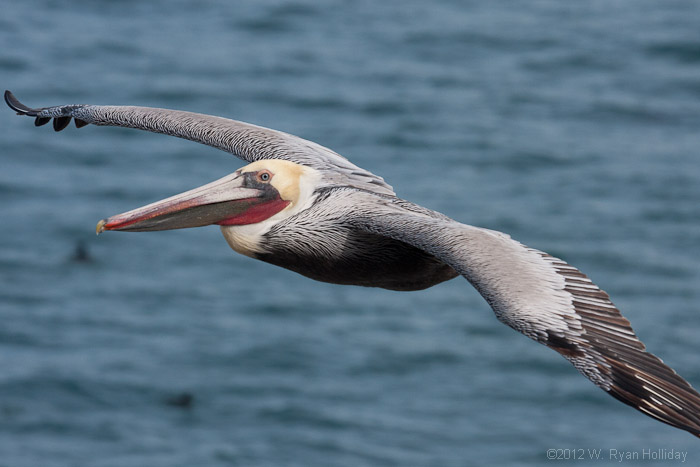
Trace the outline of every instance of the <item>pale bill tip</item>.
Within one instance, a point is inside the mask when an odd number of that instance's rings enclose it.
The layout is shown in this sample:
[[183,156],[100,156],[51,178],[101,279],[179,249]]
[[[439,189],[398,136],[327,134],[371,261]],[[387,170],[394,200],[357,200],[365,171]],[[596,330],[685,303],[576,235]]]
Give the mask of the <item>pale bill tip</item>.
[[99,221],[96,226],[96,234],[98,235],[104,231],[104,228],[107,222],[107,220],[105,219],[103,219]]

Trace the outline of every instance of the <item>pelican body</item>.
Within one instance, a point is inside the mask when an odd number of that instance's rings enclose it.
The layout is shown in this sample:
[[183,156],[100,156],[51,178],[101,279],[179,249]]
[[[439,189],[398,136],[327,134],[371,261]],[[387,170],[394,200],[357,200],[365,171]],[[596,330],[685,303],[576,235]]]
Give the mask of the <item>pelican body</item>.
[[461,275],[479,291],[503,323],[558,352],[588,379],[612,396],[655,419],[700,437],[700,394],[661,359],[648,352],[608,295],[584,274],[561,259],[523,245],[503,233],[462,224],[441,214],[399,198],[382,178],[360,168],[338,154],[318,144],[285,133],[229,119],[175,110],[128,106],[69,105],[39,108],[28,108],[6,90],[5,101],[17,114],[35,117],[37,127],[52,121],[55,131],[63,130],[73,118],[78,129],[88,124],[134,128],[179,137],[222,149],[248,162],[246,166],[212,183],[100,221],[96,231],[149,231],[219,225],[226,240],[234,251],[296,272],[310,278],[331,283],[385,288],[398,291],[420,290]]

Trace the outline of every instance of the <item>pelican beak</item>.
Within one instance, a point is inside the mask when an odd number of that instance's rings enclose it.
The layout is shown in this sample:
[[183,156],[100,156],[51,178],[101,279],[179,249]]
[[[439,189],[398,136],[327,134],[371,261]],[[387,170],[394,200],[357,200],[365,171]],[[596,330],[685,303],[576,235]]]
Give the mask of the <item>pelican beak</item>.
[[100,220],[96,228],[97,235],[106,230],[123,231],[155,231],[196,227],[214,224],[230,224],[257,206],[270,201],[270,193],[261,186],[251,187],[245,174],[236,172],[214,182],[131,211]]

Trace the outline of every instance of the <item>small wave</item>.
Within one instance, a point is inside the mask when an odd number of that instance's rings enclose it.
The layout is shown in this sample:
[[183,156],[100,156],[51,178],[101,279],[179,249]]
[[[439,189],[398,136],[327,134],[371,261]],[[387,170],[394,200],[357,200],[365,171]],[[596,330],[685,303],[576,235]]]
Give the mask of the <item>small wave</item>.
[[389,374],[400,375],[415,372],[419,372],[425,369],[440,366],[453,366],[462,362],[462,357],[456,353],[443,350],[438,350],[434,351],[430,351],[399,354],[391,351],[379,353],[375,352],[362,364],[351,370],[353,374],[357,375],[372,374],[380,374],[385,375]]
[[3,56],[5,57],[0,57],[0,70],[5,70],[15,72],[19,72],[27,70],[30,68],[28,61],[26,59],[15,57]]
[[237,21],[234,27],[244,29],[257,34],[264,33],[274,33],[287,32],[297,30],[299,25],[297,23],[300,18],[307,19],[317,14],[317,9],[309,5],[297,3],[292,3],[272,8],[258,17]]
[[665,42],[657,43],[649,46],[644,50],[650,55],[669,59],[681,63],[693,64],[700,63],[700,42],[692,41],[675,41],[671,42]]

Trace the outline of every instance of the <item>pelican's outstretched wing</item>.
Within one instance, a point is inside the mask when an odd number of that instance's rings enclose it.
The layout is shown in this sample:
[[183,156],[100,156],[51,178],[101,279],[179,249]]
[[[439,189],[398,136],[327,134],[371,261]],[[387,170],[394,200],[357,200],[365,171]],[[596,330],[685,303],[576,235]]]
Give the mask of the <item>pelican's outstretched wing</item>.
[[347,185],[381,194],[393,194],[393,189],[382,178],[356,166],[340,155],[321,145],[286,133],[230,119],[183,111],[155,108],[131,106],[70,105],[39,108],[30,108],[21,103],[10,91],[5,91],[4,98],[8,105],[19,114],[35,117],[35,126],[47,124],[53,118],[53,127],[58,132],[67,127],[73,117],[78,128],[88,124],[134,128],[178,137],[221,149],[249,162],[265,159],[282,159],[312,167],[323,172],[326,181],[337,186]]
[[403,200],[381,198],[365,193],[347,194],[356,199],[351,203],[355,208],[345,215],[360,229],[405,242],[435,256],[463,275],[491,305],[499,320],[531,338],[557,351],[573,364],[581,373],[612,396],[660,421],[700,436],[700,394],[660,359],[647,351],[635,334],[629,323],[610,300],[608,294],[601,290],[585,275],[562,260],[518,243],[505,234],[428,216],[406,208]]

